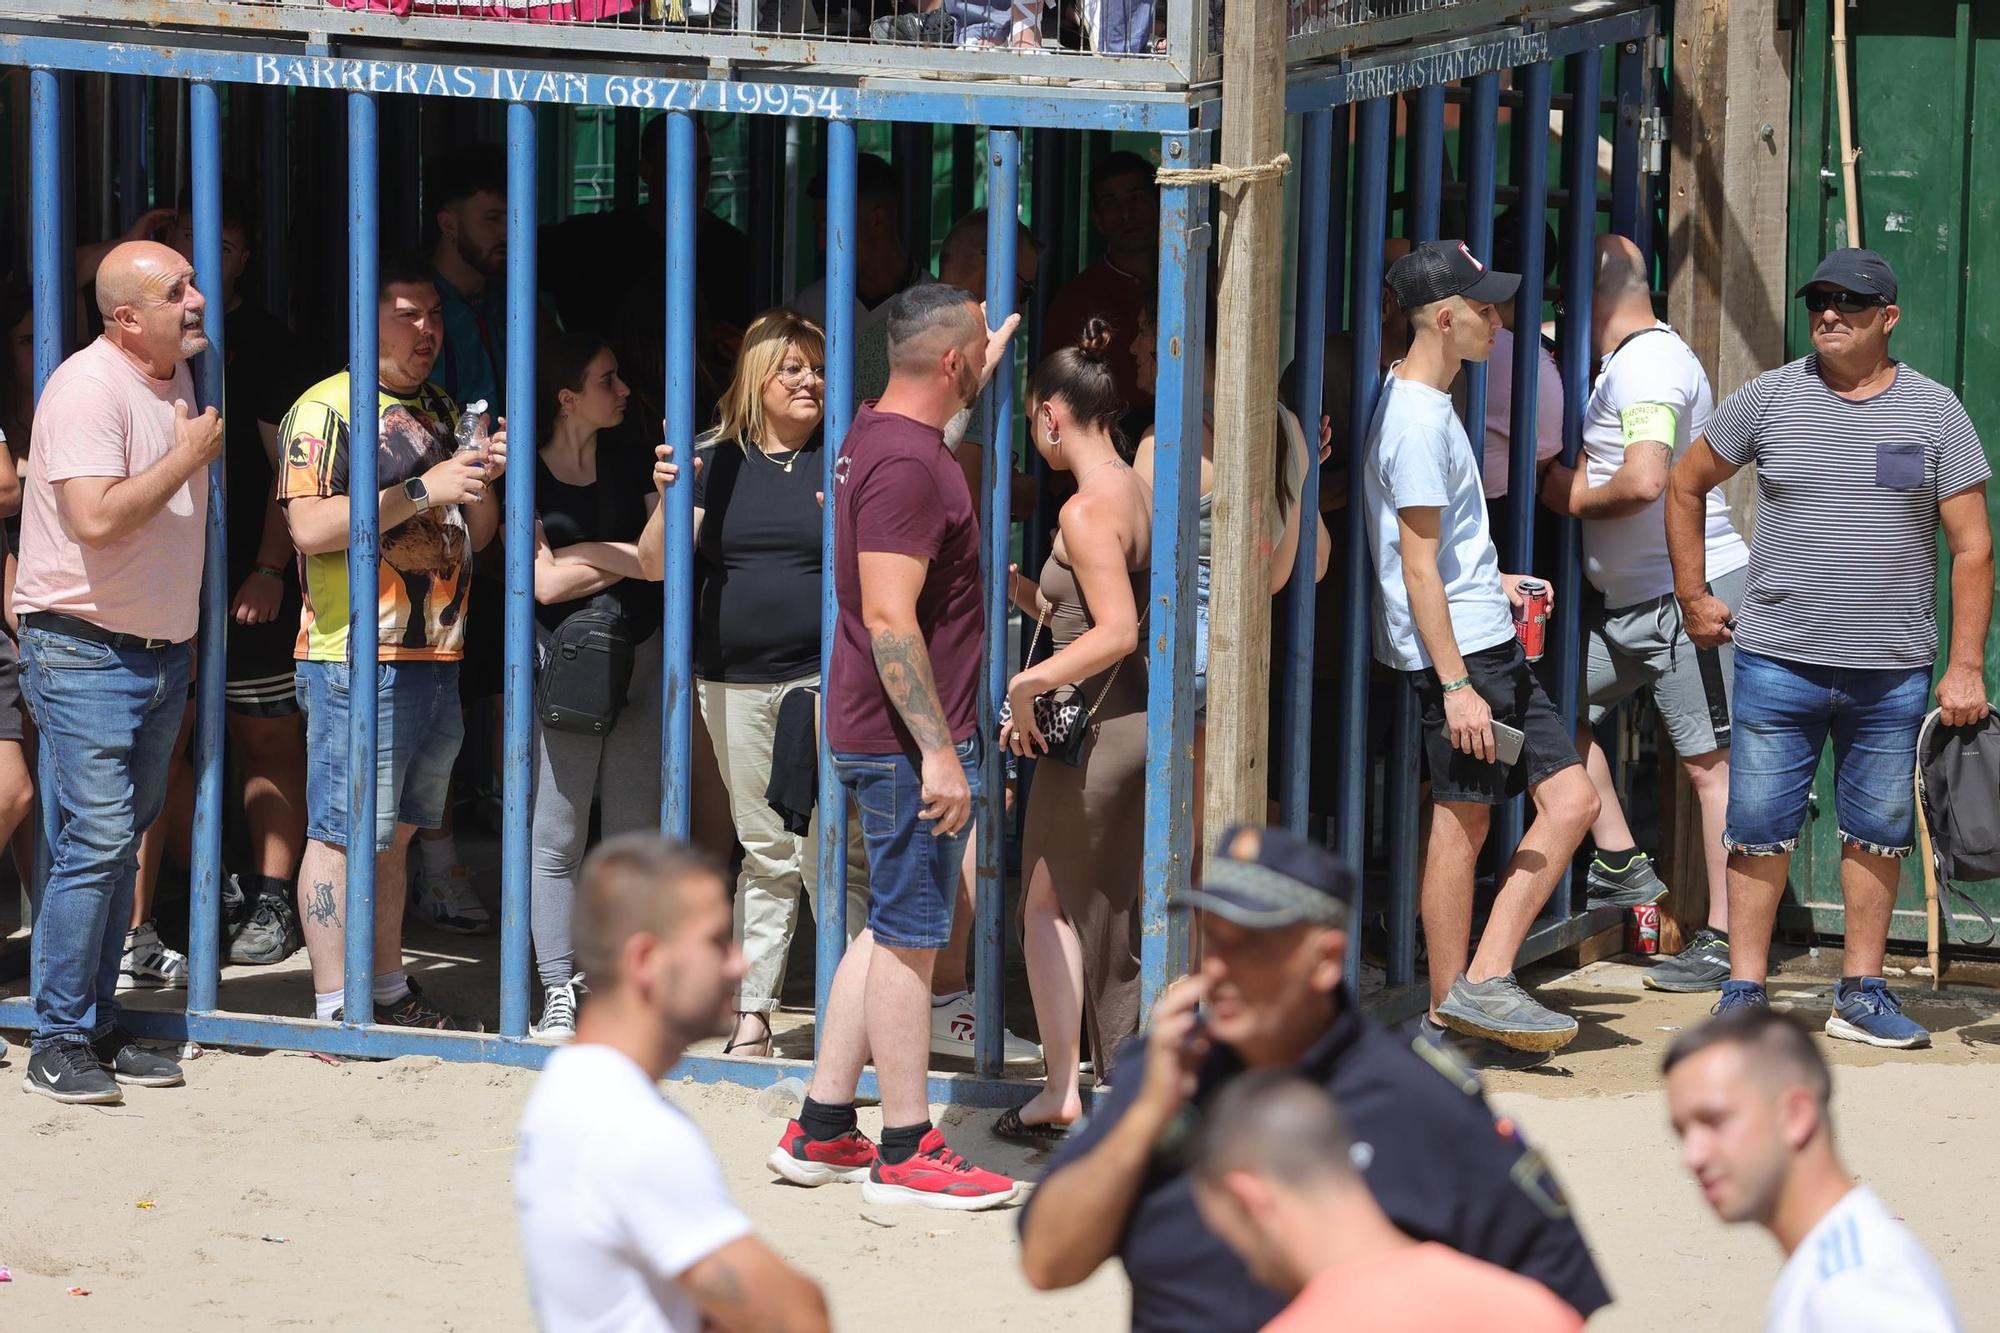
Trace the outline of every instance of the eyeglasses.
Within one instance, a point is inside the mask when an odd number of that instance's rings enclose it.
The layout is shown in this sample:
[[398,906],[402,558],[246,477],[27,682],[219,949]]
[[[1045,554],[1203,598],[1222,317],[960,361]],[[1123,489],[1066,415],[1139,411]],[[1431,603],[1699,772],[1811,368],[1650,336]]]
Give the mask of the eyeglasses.
[[777,380],[786,390],[796,390],[809,382],[823,383],[826,377],[824,367],[794,362],[789,362],[779,367],[775,374]]
[[1843,290],[1813,290],[1807,292],[1802,298],[1807,310],[1815,314],[1824,312],[1830,307],[1844,314],[1853,314],[1889,304],[1884,298],[1871,295],[1862,295]]

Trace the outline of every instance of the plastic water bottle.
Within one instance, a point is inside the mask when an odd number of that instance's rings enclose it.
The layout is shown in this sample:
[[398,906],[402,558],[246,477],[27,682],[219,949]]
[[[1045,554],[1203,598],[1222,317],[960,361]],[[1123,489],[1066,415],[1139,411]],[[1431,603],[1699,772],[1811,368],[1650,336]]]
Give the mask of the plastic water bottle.
[[484,453],[485,446],[480,428],[480,421],[487,408],[486,400],[475,400],[465,406],[455,430],[455,454],[473,452]]

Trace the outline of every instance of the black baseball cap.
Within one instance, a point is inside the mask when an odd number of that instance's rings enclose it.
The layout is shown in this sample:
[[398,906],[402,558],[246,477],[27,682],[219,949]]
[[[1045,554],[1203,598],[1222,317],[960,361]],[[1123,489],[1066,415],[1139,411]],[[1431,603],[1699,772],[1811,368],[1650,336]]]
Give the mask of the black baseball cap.
[[1842,248],[1831,252],[1820,263],[1809,281],[1794,294],[1801,297],[1813,286],[1824,285],[1843,289],[1858,295],[1877,297],[1886,303],[1895,303],[1899,286],[1891,265],[1878,253],[1868,249]]
[[1496,305],[1512,299],[1519,285],[1520,275],[1492,270],[1476,258],[1463,240],[1444,240],[1421,243],[1389,267],[1384,281],[1404,312],[1454,296]]
[[1308,923],[1345,930],[1352,921],[1358,885],[1353,873],[1326,849],[1283,828],[1240,823],[1225,830],[1213,854],[1204,862],[1202,883],[1188,895],[1187,904],[1250,929],[1276,929]]

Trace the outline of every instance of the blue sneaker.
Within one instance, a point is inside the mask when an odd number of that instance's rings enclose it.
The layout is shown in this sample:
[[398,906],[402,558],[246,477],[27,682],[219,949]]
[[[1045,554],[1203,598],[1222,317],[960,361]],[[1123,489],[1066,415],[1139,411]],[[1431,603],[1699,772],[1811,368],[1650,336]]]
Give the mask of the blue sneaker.
[[1712,1015],[1720,1015],[1737,1008],[1746,1006],[1769,1007],[1769,1000],[1764,986],[1760,983],[1732,980],[1723,982],[1721,996],[1711,1010]]
[[1931,1038],[1926,1029],[1903,1014],[1900,1002],[1881,977],[1865,977],[1854,987],[1844,982],[1837,984],[1834,996],[1834,1010],[1823,1029],[1829,1036],[1887,1048],[1908,1049],[1929,1046]]

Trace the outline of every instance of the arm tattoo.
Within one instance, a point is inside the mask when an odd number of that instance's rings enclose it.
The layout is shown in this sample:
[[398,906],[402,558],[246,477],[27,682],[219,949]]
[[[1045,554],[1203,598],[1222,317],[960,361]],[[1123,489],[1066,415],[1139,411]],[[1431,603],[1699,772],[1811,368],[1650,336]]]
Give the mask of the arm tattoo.
[[690,1269],[681,1280],[695,1300],[705,1308],[711,1309],[718,1305],[740,1305],[745,1298],[742,1282],[728,1260],[716,1255]]
[[953,744],[950,729],[943,715],[927,650],[920,634],[901,634],[885,631],[873,634],[872,649],[881,682],[919,748],[928,751]]
[[337,926],[341,924],[339,907],[332,883],[317,880],[312,886],[306,911],[313,921],[322,926]]

